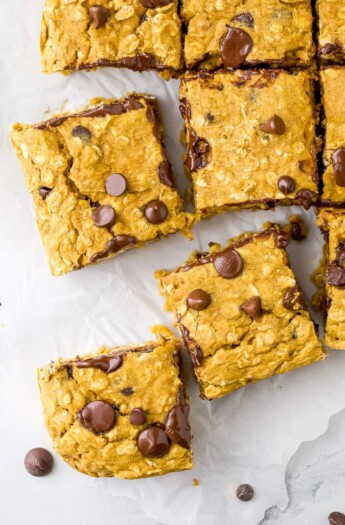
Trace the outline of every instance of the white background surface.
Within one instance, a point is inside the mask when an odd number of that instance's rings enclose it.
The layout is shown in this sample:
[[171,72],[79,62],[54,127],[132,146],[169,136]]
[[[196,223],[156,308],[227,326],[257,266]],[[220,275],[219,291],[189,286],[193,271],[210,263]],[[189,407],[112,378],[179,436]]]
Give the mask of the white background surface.
[[[0,0],[0,244],[0,448],[0,522],[6,525],[84,525],[112,523],[121,525],[230,524],[327,525],[329,512],[337,510],[345,513],[345,352],[331,352],[327,361],[252,385],[220,400],[209,402],[201,401],[190,372],[191,420],[194,436],[195,469],[191,471],[148,480],[91,479],[74,471],[55,455],[55,470],[47,478],[32,478],[23,467],[24,454],[32,447],[41,446],[51,449],[49,437],[44,427],[34,369],[58,357],[93,351],[99,346],[142,342],[151,337],[149,327],[157,322],[172,326],[170,315],[163,312],[163,300],[159,295],[153,275],[156,268],[168,268],[181,263],[193,249],[206,249],[209,241],[225,242],[229,237],[250,229],[257,230],[265,220],[284,221],[292,211],[229,213],[198,225],[195,229],[195,239],[192,243],[178,235],[138,250],[128,252],[120,257],[60,278],[51,277],[35,224],[30,197],[24,185],[22,174],[7,137],[9,124],[16,121],[34,123],[42,119],[47,110],[58,111],[64,103],[68,110],[86,103],[93,96],[120,96],[131,90],[151,93],[159,97],[165,117],[168,150],[181,186],[184,180],[179,134],[182,122],[178,112],[178,82],[167,83],[150,73],[140,74],[111,70],[50,77],[41,75],[38,45],[42,0]],[[312,223],[314,213],[296,209],[311,223],[308,239],[289,248],[292,265],[309,299],[313,291],[309,278],[321,254],[321,237]],[[257,493],[250,503],[239,502],[233,495],[237,485],[244,482],[252,484]],[[193,487],[193,477],[201,483]]]

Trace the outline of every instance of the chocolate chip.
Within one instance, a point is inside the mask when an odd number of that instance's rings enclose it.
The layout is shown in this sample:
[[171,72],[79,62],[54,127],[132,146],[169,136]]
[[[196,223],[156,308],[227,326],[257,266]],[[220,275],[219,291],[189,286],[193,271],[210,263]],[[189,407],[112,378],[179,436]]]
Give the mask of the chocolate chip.
[[52,189],[47,187],[42,187],[39,189],[39,193],[43,200],[47,200],[46,199],[50,193],[51,193]]
[[343,513],[337,512],[332,512],[329,516],[328,518],[329,522],[330,525],[345,525],[345,516]]
[[183,389],[180,388],[177,398],[176,404],[172,410],[169,413],[166,419],[165,426],[165,432],[170,440],[184,448],[189,449],[191,440],[191,431],[188,419],[190,410],[189,406],[185,400]]
[[297,192],[296,197],[296,198],[300,200],[303,207],[307,210],[310,208],[312,201],[317,195],[316,193],[308,189],[302,189]]
[[256,319],[260,317],[262,312],[261,305],[261,301],[260,297],[254,296],[253,296],[242,303],[239,308],[244,312],[250,317],[253,319]]
[[129,245],[135,244],[137,242],[135,237],[130,236],[125,234],[119,234],[113,238],[108,241],[104,250],[96,253],[90,258],[90,262],[93,263],[112,254],[116,253],[123,248]]
[[303,297],[299,288],[297,285],[295,285],[287,290],[284,295],[283,299],[283,303],[284,307],[290,310],[306,310],[306,305],[304,301]]
[[96,208],[92,215],[92,219],[95,225],[99,227],[111,227],[115,222],[115,212],[113,208],[111,206],[107,205],[103,205]]
[[330,285],[336,286],[340,287],[345,285],[345,268],[335,263],[331,263],[328,268],[326,275],[327,283]]
[[112,196],[120,196],[126,191],[127,187],[127,182],[126,178],[122,175],[118,173],[112,173],[107,179],[105,184],[106,188],[108,194]]
[[81,139],[82,141],[89,142],[91,139],[91,132],[86,128],[82,126],[77,126],[72,129],[72,136]]
[[132,395],[134,393],[134,389],[131,387],[126,387],[121,390],[121,392],[122,394],[127,397],[128,396]]
[[211,302],[211,296],[206,292],[200,289],[198,289],[193,291],[189,294],[187,298],[187,302],[188,306],[194,310],[199,311],[206,309],[210,304]]
[[163,222],[167,218],[168,214],[168,210],[166,206],[162,201],[158,200],[153,200],[146,205],[144,209],[144,214],[147,220],[152,224],[159,224]]
[[345,246],[343,243],[339,243],[339,244],[336,249],[336,259],[341,263],[345,261]]
[[194,130],[191,128],[189,128],[189,142],[185,162],[185,164],[190,171],[193,172],[205,167],[209,161],[209,155],[211,151],[211,148],[207,140],[198,137]]
[[338,186],[345,187],[345,148],[341,148],[337,150],[332,154],[333,170],[336,183]]
[[69,380],[72,379],[73,379],[73,367],[71,365],[67,365],[66,367],[67,375]]
[[165,6],[171,3],[173,1],[171,0],[141,0],[141,2],[144,7],[154,9],[152,8],[157,8]]
[[206,115],[206,119],[210,122],[214,122],[215,118],[212,114],[213,113],[208,112]]
[[220,42],[220,54],[224,67],[229,68],[234,68],[238,67],[243,63],[253,47],[253,41],[249,34],[238,28],[233,28],[228,26],[227,31],[221,39]]
[[94,5],[89,8],[89,12],[90,16],[94,21],[94,23],[95,29],[99,29],[105,25],[110,15],[110,10],[107,8],[103,6],[98,5]]
[[285,176],[280,178],[278,181],[278,190],[285,194],[283,195],[288,195],[288,194],[293,192],[295,188],[295,182],[291,177]]
[[146,421],[146,415],[144,411],[142,409],[138,408],[135,408],[131,410],[130,415],[130,422],[134,425],[143,425]]
[[174,185],[174,180],[171,165],[169,161],[167,160],[163,160],[165,161],[162,161],[159,167],[158,172],[159,178],[162,183],[169,187],[173,187]]
[[106,373],[110,373],[117,370],[121,367],[123,363],[123,359],[121,355],[114,355],[116,356],[108,355],[100,356],[80,361],[76,363],[77,368],[97,368]]
[[244,12],[246,13],[241,13],[237,15],[235,15],[232,19],[232,21],[235,21],[241,24],[245,25],[250,28],[254,27],[254,19],[250,12]]
[[41,477],[46,475],[50,473],[52,469],[53,465],[53,458],[50,452],[43,448],[38,447],[30,450],[26,455],[24,460],[24,464],[26,469],[28,473],[36,477]]
[[253,498],[254,494],[254,490],[252,486],[248,484],[242,484],[237,488],[236,493],[237,498],[244,502],[248,502],[249,501]]
[[167,454],[169,450],[170,446],[170,442],[166,434],[163,429],[157,426],[152,426],[140,432],[137,441],[138,447],[143,456],[151,458],[160,458]]
[[290,227],[290,234],[292,239],[297,241],[301,241],[305,238],[305,234],[303,232],[302,225],[298,222],[291,222]]
[[100,401],[96,400],[98,401],[93,401],[86,405],[77,415],[78,420],[83,427],[97,435],[100,435],[105,433],[112,429],[115,424],[116,420],[116,413],[112,405],[104,401]]
[[289,234],[283,231],[279,230],[276,230],[274,234],[275,238],[276,246],[281,249],[283,249],[289,244],[290,238]]
[[260,125],[260,129],[264,132],[270,134],[278,135],[282,135],[286,132],[286,127],[284,122],[282,118],[275,114],[264,123]]
[[238,252],[232,248],[227,248],[227,249],[215,255],[214,260],[214,265],[217,272],[224,278],[233,278],[237,276],[242,272],[243,268],[243,260]]

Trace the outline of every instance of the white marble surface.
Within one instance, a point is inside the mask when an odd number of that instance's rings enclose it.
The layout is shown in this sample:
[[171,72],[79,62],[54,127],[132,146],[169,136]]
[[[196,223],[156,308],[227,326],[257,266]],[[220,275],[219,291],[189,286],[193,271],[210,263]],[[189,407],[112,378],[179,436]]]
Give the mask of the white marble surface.
[[[172,474],[158,479],[130,481],[111,479],[90,479],[72,470],[57,457],[53,474],[37,480],[27,474],[22,464],[26,450],[36,446],[50,447],[50,441],[43,424],[34,369],[57,357],[92,351],[100,345],[139,342],[150,337],[149,326],[159,322],[171,326],[171,317],[162,311],[163,299],[159,296],[153,275],[154,270],[179,264],[195,248],[205,248],[210,240],[224,242],[229,237],[249,229],[258,230],[265,220],[284,221],[292,211],[231,213],[200,224],[195,228],[195,240],[191,243],[179,235],[121,257],[61,278],[51,278],[35,225],[30,198],[24,184],[22,174],[7,137],[8,126],[14,121],[37,122],[48,109],[58,111],[63,103],[70,109],[84,103],[94,96],[119,96],[130,90],[148,91],[158,96],[164,111],[169,152],[182,188],[185,183],[178,141],[181,122],[177,109],[178,82],[167,83],[152,74],[143,75],[111,70],[88,74],[43,76],[40,72],[38,42],[42,1],[0,0],[0,247],[0,431],[0,522],[9,525],[90,525],[94,523],[157,525],[241,524],[246,525],[328,525],[327,515],[334,510],[345,512],[345,352],[331,352],[328,361],[253,385],[211,403],[200,400],[191,373],[188,384],[192,399],[191,421],[194,433],[195,468],[192,472]],[[308,239],[301,244],[290,246],[291,262],[308,297],[314,292],[309,277],[321,254],[321,237],[312,223],[313,213],[295,209],[311,223]],[[249,504],[235,500],[234,489],[243,481],[255,486],[256,496]],[[193,477],[201,483],[193,487]]]

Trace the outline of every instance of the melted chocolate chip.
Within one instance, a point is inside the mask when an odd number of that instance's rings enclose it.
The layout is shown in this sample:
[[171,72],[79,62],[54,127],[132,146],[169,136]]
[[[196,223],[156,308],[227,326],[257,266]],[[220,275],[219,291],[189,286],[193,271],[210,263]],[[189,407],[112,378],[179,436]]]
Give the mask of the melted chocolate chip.
[[297,241],[301,241],[305,238],[305,234],[303,233],[302,224],[301,226],[300,222],[291,222],[290,227],[290,234],[292,239]]
[[345,286],[345,268],[336,262],[332,262],[329,266],[326,273],[326,279],[328,284],[331,285],[339,287]]
[[228,248],[223,251],[215,254],[214,259],[214,264],[215,268],[219,275],[225,278],[233,278],[237,276],[242,272],[243,268],[243,260],[238,252],[232,248]]
[[283,249],[289,244],[290,238],[289,234],[286,233],[286,232],[279,230],[277,230],[274,234],[276,245],[279,248]]
[[128,68],[135,71],[146,71],[152,69],[164,69],[163,65],[152,55],[144,53],[140,53],[132,57],[127,57],[123,58],[113,61],[102,60],[98,60],[95,64],[96,67],[100,66],[111,67],[121,67]]
[[152,8],[157,8],[165,6],[171,3],[173,1],[171,0],[141,0],[141,2],[144,7],[154,9]]
[[283,195],[288,195],[288,194],[293,192],[295,188],[296,187],[295,182],[291,177],[285,176],[280,178],[278,181],[278,190],[285,194]]
[[116,413],[112,405],[104,401],[92,401],[83,408],[77,415],[78,420],[83,427],[97,435],[100,435],[105,433],[112,429],[115,424],[116,420]]
[[220,54],[224,67],[229,68],[234,68],[239,67],[250,53],[253,46],[253,41],[249,34],[238,28],[233,28],[228,26],[227,31],[220,41]]
[[105,249],[103,251],[95,253],[90,259],[90,263],[93,263],[100,259],[104,258],[116,253],[123,248],[129,245],[135,244],[137,242],[136,238],[125,234],[119,234],[107,242]]
[[131,410],[130,415],[130,422],[134,425],[143,425],[146,421],[146,415],[144,411],[142,409],[138,408],[135,408]]
[[345,261],[345,246],[343,243],[339,243],[339,244],[336,249],[336,259],[341,263]]
[[190,410],[189,406],[185,399],[184,393],[182,388],[180,388],[177,397],[176,403],[174,407],[169,413],[166,419],[165,426],[165,432],[170,440],[184,448],[189,449],[191,440],[191,431],[188,419]]
[[106,373],[110,373],[120,368],[123,363],[123,359],[121,355],[104,355],[88,359],[77,362],[77,368],[97,368]]
[[116,218],[114,209],[111,206],[107,205],[103,205],[96,208],[92,215],[92,219],[94,224],[99,227],[112,227],[115,222],[115,218]]
[[170,446],[170,442],[166,434],[162,428],[154,425],[140,432],[137,441],[138,447],[143,456],[151,458],[160,458],[167,454],[169,450]]
[[342,54],[343,52],[343,48],[337,44],[335,43],[326,43],[317,53],[322,55],[325,54],[336,54],[334,55]]
[[127,397],[133,394],[134,393],[134,389],[131,387],[126,387],[121,390],[121,392],[122,394]]
[[168,215],[168,209],[166,205],[162,201],[158,200],[153,200],[146,205],[144,209],[144,215],[149,223],[156,225],[161,223],[165,221]]
[[306,305],[304,301],[303,297],[299,288],[297,284],[286,291],[283,299],[283,303],[284,307],[290,310],[306,310]]
[[52,189],[47,187],[42,187],[39,189],[39,193],[43,200],[47,200],[46,199],[50,193],[51,193]]
[[286,132],[286,127],[284,122],[282,118],[275,114],[264,123],[260,125],[260,130],[266,133],[271,134],[278,135],[282,135]]
[[187,151],[186,155],[185,164],[190,171],[193,172],[205,167],[209,163],[208,158],[211,148],[207,140],[198,137],[193,129],[189,127],[189,142]]
[[236,493],[237,498],[244,502],[248,502],[249,501],[253,498],[254,494],[254,490],[252,486],[248,484],[242,484],[237,488]]
[[85,127],[81,126],[77,126],[72,129],[72,136],[80,139],[85,142],[89,142],[91,139],[91,132]]
[[112,173],[107,179],[105,185],[107,193],[112,196],[120,196],[126,191],[127,187],[127,182],[126,178],[122,175],[118,173]]
[[90,16],[93,20],[95,29],[99,29],[105,25],[110,15],[110,10],[107,8],[103,6],[98,5],[94,5],[89,8],[89,12]]
[[69,380],[72,379],[73,379],[73,370],[72,366],[68,365],[66,367],[67,375]]
[[211,301],[211,296],[206,292],[200,289],[198,289],[193,291],[189,294],[187,298],[187,302],[188,306],[194,310],[199,311],[201,311],[205,309],[210,305]]
[[254,27],[254,19],[250,12],[244,12],[246,13],[241,13],[237,15],[235,15],[232,19],[232,21],[235,21],[246,26],[250,28]]
[[24,460],[24,464],[27,472],[33,476],[37,477],[41,477],[46,475],[50,473],[53,467],[53,458],[50,452],[43,448],[38,447],[30,450],[26,455]]
[[329,521],[329,525],[345,525],[345,516],[343,513],[337,512],[333,512],[329,515],[328,519]]
[[337,150],[332,154],[333,169],[334,177],[337,185],[341,187],[345,187],[345,148],[341,148]]
[[317,196],[316,193],[310,190],[306,189],[302,189],[297,192],[296,197],[298,199],[299,199],[304,209],[309,210],[312,203],[312,200]]
[[159,167],[158,172],[159,178],[162,183],[169,187],[174,187],[174,181],[171,164],[168,160],[163,160],[165,161],[162,161]]
[[179,319],[178,320],[179,326],[182,336],[191,358],[193,363],[194,368],[201,366],[203,359],[203,354],[201,349],[199,345],[190,337],[190,333],[188,329],[181,323]]
[[260,317],[262,312],[261,305],[261,301],[260,297],[255,296],[246,300],[238,307],[250,317],[253,319],[256,319]]

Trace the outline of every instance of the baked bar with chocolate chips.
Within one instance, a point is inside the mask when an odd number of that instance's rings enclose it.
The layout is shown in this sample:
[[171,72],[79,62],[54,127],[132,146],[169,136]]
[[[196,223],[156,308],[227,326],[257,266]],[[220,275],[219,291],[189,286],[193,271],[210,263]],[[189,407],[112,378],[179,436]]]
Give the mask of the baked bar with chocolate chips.
[[185,123],[187,149],[185,165],[192,178],[195,209],[205,216],[237,208],[270,208],[278,204],[282,205],[301,204],[307,208],[317,200],[318,184],[317,159],[320,143],[315,130],[317,120],[313,94],[313,74],[305,71],[291,73],[281,70],[266,69],[226,72],[222,71],[214,74],[203,72],[186,74],[182,80],[180,93],[181,109]]
[[344,63],[345,55],[345,3],[341,0],[317,0],[318,30],[318,48],[317,53],[321,64],[333,63],[337,64]]
[[166,297],[166,308],[173,313],[193,362],[195,374],[200,385],[201,397],[209,400],[220,397],[248,384],[278,374],[284,373],[325,358],[325,353],[318,339],[315,326],[309,315],[302,292],[290,267],[285,249],[290,237],[276,226],[256,234],[248,233],[230,241],[227,247],[223,249],[217,244],[210,244],[210,253],[194,253],[184,265],[173,271],[160,271],[156,274],[162,295]]
[[60,359],[37,372],[46,426],[52,438],[55,451],[70,465],[79,471],[94,477],[109,476],[131,479],[153,476],[192,468],[191,435],[188,419],[189,407],[180,376],[180,346],[169,330],[157,325],[153,330],[158,341],[139,346],[120,347],[111,349],[102,348],[96,353],[69,360]]
[[182,68],[181,24],[177,11],[177,0],[98,0],[94,5],[92,1],[76,0],[72,1],[60,0],[45,0],[41,31],[42,70],[47,73],[84,69],[88,70],[98,67],[122,67],[140,71],[154,69],[174,73]]
[[183,0],[181,13],[182,21],[186,28],[186,33],[184,49],[186,65],[189,70],[197,68],[211,70],[222,66],[226,68],[236,68],[243,65],[250,66],[256,66],[260,64],[267,64],[271,66],[308,66],[313,62],[314,48],[312,33],[313,18],[310,0]]
[[323,187],[322,200],[325,205],[334,206],[345,206],[345,94],[344,90],[345,76],[345,68],[339,67],[326,67],[320,71],[321,80],[322,100],[325,116],[323,123],[325,130],[325,147],[323,151],[323,160],[325,169],[323,175]]
[[317,223],[324,235],[325,241],[324,257],[321,266],[314,277],[314,280],[319,290],[315,297],[314,301],[323,314],[325,319],[325,343],[333,349],[341,349],[345,350],[345,246],[345,210],[340,209],[320,208],[317,214]]
[[26,182],[34,202],[38,227],[48,254],[52,275],[60,275],[117,254],[134,246],[141,246],[150,241],[180,230],[187,233],[193,216],[184,213],[182,201],[174,185],[173,175],[162,144],[162,128],[158,114],[157,100],[149,96],[134,94],[119,100],[103,100],[79,112],[60,115],[38,125],[13,124],[11,135],[12,142],[25,174]]

